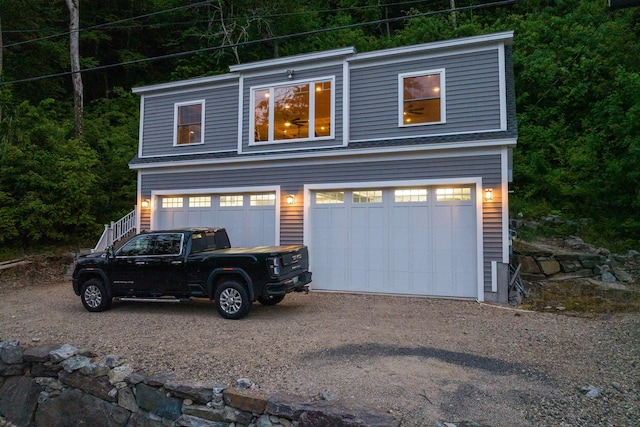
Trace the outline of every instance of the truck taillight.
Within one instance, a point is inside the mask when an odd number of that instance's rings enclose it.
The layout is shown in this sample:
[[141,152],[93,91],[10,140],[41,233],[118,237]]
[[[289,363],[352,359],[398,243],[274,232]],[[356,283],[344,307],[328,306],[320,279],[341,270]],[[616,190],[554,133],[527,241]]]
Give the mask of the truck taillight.
[[280,266],[279,261],[277,257],[273,257],[275,258],[269,258],[269,265],[272,275],[279,275],[280,273]]

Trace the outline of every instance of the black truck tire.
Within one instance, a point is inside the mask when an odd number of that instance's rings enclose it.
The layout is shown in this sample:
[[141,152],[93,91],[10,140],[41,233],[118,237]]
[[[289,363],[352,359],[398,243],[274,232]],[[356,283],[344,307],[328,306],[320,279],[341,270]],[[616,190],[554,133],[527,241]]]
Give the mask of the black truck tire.
[[219,313],[223,318],[236,320],[244,317],[249,313],[251,306],[247,290],[242,284],[232,280],[227,280],[219,285],[216,289],[214,300],[216,308]]
[[268,306],[273,306],[277,304],[283,300],[285,296],[285,294],[281,294],[283,295],[278,295],[264,296],[258,297],[258,301],[263,305]]
[[93,278],[88,280],[82,285],[80,295],[82,303],[87,310],[91,312],[99,312],[108,310],[111,305],[111,299],[108,294],[102,280],[97,278]]

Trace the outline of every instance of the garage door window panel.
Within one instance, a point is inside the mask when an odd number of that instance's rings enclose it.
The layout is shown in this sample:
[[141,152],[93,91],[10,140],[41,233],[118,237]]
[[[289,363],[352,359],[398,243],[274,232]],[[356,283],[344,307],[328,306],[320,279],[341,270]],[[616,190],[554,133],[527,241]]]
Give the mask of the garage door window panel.
[[243,206],[244,204],[244,199],[243,195],[222,195],[224,196],[220,196],[219,205],[221,207],[236,207]]
[[414,203],[427,202],[427,189],[415,188],[410,189],[396,189],[394,192],[394,199],[396,203]]
[[352,196],[353,203],[382,203],[382,190],[354,190]]
[[436,198],[437,202],[443,202],[466,201],[471,201],[471,187],[455,187],[453,188],[436,188]]
[[182,197],[163,197],[162,200],[161,206],[166,209],[169,208],[182,208],[184,203],[184,201]]
[[315,204],[344,204],[344,192],[317,192],[315,198]]
[[250,206],[275,206],[275,194],[254,194],[250,196]]
[[211,196],[192,196],[194,197],[189,197],[189,207],[192,208],[207,208],[211,207]]

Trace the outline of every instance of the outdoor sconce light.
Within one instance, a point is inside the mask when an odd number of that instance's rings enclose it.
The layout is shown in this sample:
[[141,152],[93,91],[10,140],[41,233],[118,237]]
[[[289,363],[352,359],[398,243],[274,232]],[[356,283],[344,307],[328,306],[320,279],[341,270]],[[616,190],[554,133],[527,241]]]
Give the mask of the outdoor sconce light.
[[141,202],[141,207],[144,209],[149,209],[151,204],[149,199],[143,199]]
[[295,195],[291,194],[289,194],[286,199],[286,201],[289,206],[293,206],[295,203]]
[[486,188],[484,191],[484,198],[485,202],[491,202],[494,200],[493,189],[494,188]]

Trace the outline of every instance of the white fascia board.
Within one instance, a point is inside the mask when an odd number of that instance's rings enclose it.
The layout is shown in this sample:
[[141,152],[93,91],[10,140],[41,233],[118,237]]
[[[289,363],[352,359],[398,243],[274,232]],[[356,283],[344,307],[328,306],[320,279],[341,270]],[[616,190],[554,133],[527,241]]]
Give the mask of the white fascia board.
[[387,58],[391,56],[411,54],[435,50],[450,49],[459,47],[492,43],[499,42],[510,42],[513,38],[513,31],[506,31],[508,32],[493,33],[479,36],[467,37],[415,45],[393,48],[357,54],[345,60],[351,63],[361,61],[384,58]]
[[324,163],[329,158],[339,161],[344,158],[351,162],[362,160],[366,160],[361,157],[368,156],[372,157],[379,156],[381,160],[388,160],[388,155],[405,155],[411,158],[422,153],[431,157],[442,155],[449,157],[464,156],[479,152],[486,153],[487,150],[499,150],[505,147],[515,146],[517,138],[508,138],[504,139],[495,139],[483,141],[473,141],[462,143],[453,143],[433,144],[428,146],[420,145],[369,148],[345,150],[322,151],[314,153],[307,152],[258,156],[237,157],[221,159],[189,160],[178,161],[170,160],[159,162],[129,165],[129,169],[141,170],[162,169],[193,168],[213,166],[222,168],[227,167],[236,168],[242,166],[253,167],[259,163],[272,163],[280,161],[296,161],[297,165],[318,162]]
[[273,67],[284,66],[306,62],[322,60],[338,57],[342,57],[354,55],[356,51],[354,47],[344,48],[317,52],[290,56],[268,60],[259,61],[243,64],[231,65],[229,68],[231,72],[240,72],[256,70]]
[[132,88],[132,92],[138,94],[144,94],[157,91],[164,91],[168,89],[185,88],[191,86],[204,85],[223,82],[230,80],[238,80],[239,74],[226,74],[190,79],[153,85]]

